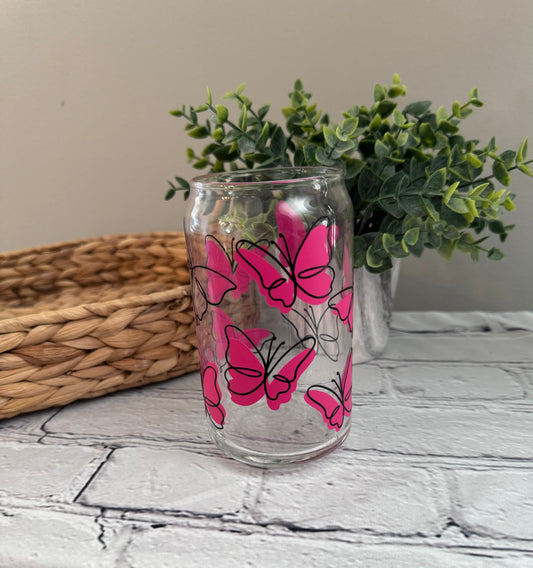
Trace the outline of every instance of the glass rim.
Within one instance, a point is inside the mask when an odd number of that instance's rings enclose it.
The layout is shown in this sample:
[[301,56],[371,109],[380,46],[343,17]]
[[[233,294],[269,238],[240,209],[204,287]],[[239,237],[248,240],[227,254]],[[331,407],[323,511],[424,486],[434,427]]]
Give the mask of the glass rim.
[[[342,178],[343,172],[342,168],[323,166],[283,166],[285,167],[261,168],[223,172],[214,172],[192,178],[190,182],[190,188],[200,190],[208,189],[215,190],[246,188],[251,186],[258,187],[265,187],[271,185],[308,183],[313,181],[327,179]],[[239,178],[248,178],[252,178],[239,181]]]

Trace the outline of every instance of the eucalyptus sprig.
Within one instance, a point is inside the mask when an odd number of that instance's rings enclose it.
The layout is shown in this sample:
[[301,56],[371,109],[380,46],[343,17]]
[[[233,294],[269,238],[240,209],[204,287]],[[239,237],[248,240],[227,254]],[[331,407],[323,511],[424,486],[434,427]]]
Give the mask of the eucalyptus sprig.
[[[392,259],[412,255],[421,256],[425,248],[435,249],[448,260],[455,250],[467,253],[476,261],[482,253],[495,260],[504,258],[500,248],[484,246],[491,233],[504,242],[514,225],[505,225],[500,218],[503,212],[514,210],[515,195],[508,190],[512,172],[516,170],[533,177],[527,158],[527,137],[517,150],[498,151],[494,137],[483,147],[478,140],[467,140],[460,132],[461,122],[483,104],[474,88],[464,103],[454,102],[449,110],[442,106],[433,111],[431,101],[414,102],[400,109],[396,100],[408,91],[396,73],[391,86],[375,85],[372,105],[366,106],[354,105],[344,112],[339,123],[331,122],[328,114],[319,110],[298,78],[289,94],[289,105],[281,109],[285,119],[284,127],[267,120],[269,104],[254,110],[253,102],[244,94],[244,83],[222,97],[237,104],[238,118],[230,119],[230,109],[224,104],[214,104],[208,88],[205,104],[171,111],[172,115],[184,118],[187,122],[185,129],[191,138],[211,140],[198,155],[192,148],[187,148],[187,156],[194,168],[213,172],[281,166],[329,166],[342,168],[355,211],[354,267],[365,266],[370,272],[383,272],[392,267]],[[189,184],[183,177],[175,177],[165,197],[170,200],[181,189],[188,198]]]

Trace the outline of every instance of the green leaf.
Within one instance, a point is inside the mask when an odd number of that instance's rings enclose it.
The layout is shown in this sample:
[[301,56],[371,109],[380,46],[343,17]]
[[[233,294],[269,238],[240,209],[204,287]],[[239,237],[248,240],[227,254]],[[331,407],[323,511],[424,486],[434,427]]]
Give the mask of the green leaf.
[[378,130],[382,123],[381,115],[377,114],[376,114],[370,123],[369,126],[370,131],[374,132]]
[[437,249],[440,255],[444,257],[446,260],[450,260],[456,247],[456,242],[458,241],[448,239],[446,238],[442,238],[441,246]]
[[531,177],[533,177],[533,173],[526,164],[519,164],[518,167],[519,170],[525,174]]
[[379,193],[380,197],[384,197],[397,196],[401,193],[402,188],[409,186],[409,178],[402,172],[398,172],[385,180],[381,186]]
[[216,111],[217,119],[220,124],[222,124],[226,122],[228,118],[229,112],[227,107],[223,105],[217,104],[216,107]]
[[437,222],[440,218],[438,212],[433,204],[431,200],[423,197],[421,197],[421,202],[424,208],[432,219]]
[[374,101],[378,102],[384,99],[385,99],[387,94],[385,89],[380,85],[376,83],[374,90]]
[[206,159],[200,159],[193,164],[193,168],[198,169],[203,169],[209,165],[209,161]]
[[278,126],[276,126],[271,140],[270,148],[272,152],[275,156],[281,156],[285,153],[287,145],[287,141],[282,129]]
[[416,227],[409,229],[404,235],[402,241],[405,245],[410,247],[414,246],[417,242],[419,238],[420,233],[420,229],[417,227]]
[[459,101],[454,101],[453,105],[452,106],[452,112],[455,117],[460,118],[461,118],[461,105]]
[[335,165],[335,161],[331,158],[328,151],[323,147],[318,147],[316,151],[316,158],[319,163],[326,166],[331,166]]
[[507,150],[503,152],[502,152],[499,157],[503,162],[506,168],[508,169],[512,167],[514,163],[516,155],[516,152],[515,152],[511,150]]
[[491,185],[489,182],[486,182],[474,187],[474,188],[469,191],[468,196],[471,198],[479,197],[484,191],[485,189]]
[[493,173],[496,178],[502,185],[507,186],[509,185],[511,180],[510,175],[506,167],[501,161],[495,160],[493,163],[492,169]]
[[262,106],[258,109],[257,114],[262,121],[267,114],[270,108],[270,104],[267,104]]
[[449,209],[459,214],[466,214],[470,212],[470,210],[464,199],[461,197],[451,197],[446,204]]
[[237,95],[241,95],[243,91],[244,91],[246,87],[246,83],[244,82],[242,83],[240,83],[235,90],[235,92]]
[[404,112],[413,116],[418,117],[422,116],[428,111],[431,106],[432,102],[430,101],[420,101],[409,104],[405,107]]
[[167,200],[167,201],[171,199],[175,196],[176,192],[176,190],[172,187],[168,189],[166,194],[165,195],[165,200]]
[[194,109],[194,112],[198,113],[203,112],[207,110],[208,110],[209,106],[208,104],[204,104],[199,106]]
[[528,138],[526,137],[522,142],[516,156],[516,163],[517,165],[521,163],[527,158],[528,150]]
[[243,105],[242,108],[239,123],[241,130],[246,131],[247,127],[247,122],[248,116],[247,107]]
[[383,264],[383,259],[375,253],[372,246],[371,246],[367,249],[366,254],[366,262],[370,267],[375,268],[380,268]]
[[169,113],[170,114],[173,116],[178,117],[182,117],[184,114],[182,110],[177,109],[175,110],[170,110]]
[[398,199],[395,197],[389,197],[380,199],[380,204],[383,210],[384,210],[390,215],[396,219],[401,219],[405,215],[404,210],[400,207]]
[[215,129],[212,134],[213,139],[218,142],[222,141],[224,137],[224,132],[223,128],[219,126],[220,127],[215,128]]
[[387,93],[389,98],[395,98],[399,96],[402,96],[406,94],[406,90],[404,86],[402,85],[394,85],[389,88]]
[[199,126],[192,129],[188,132],[188,135],[193,138],[198,139],[206,138],[209,134],[209,133],[208,129],[204,126]]
[[254,140],[249,138],[248,136],[243,136],[239,138],[238,143],[238,147],[242,154],[246,154],[250,153],[254,151],[256,146]]
[[378,196],[379,190],[382,182],[379,177],[374,174],[369,168],[363,168],[359,176],[357,188],[359,196],[363,202],[371,201],[373,199]]
[[233,161],[239,157],[239,151],[235,149],[232,149],[232,145],[223,145],[213,152],[214,156],[219,160],[223,162],[229,162]]
[[478,88],[474,88],[470,91],[469,96],[469,102],[474,106],[478,107],[482,107],[483,103],[478,99]]
[[422,190],[425,195],[429,195],[440,194],[444,188],[446,181],[446,168],[442,168],[432,173],[424,185]]
[[514,203],[510,197],[507,197],[503,202],[503,204],[506,210],[511,211],[513,211],[516,207]]
[[454,183],[450,185],[448,189],[447,189],[443,198],[443,203],[447,204],[455,192],[458,186],[459,186],[459,182],[454,182]]
[[336,136],[341,140],[345,141],[352,136],[357,128],[359,122],[358,118],[345,118],[342,123],[340,127],[337,128],[336,132]]
[[396,108],[393,112],[392,116],[394,124],[401,127],[402,126],[407,122],[407,120],[402,112],[400,111]]
[[188,181],[181,177],[177,176],[176,175],[175,179],[178,184],[183,188],[185,189],[189,189],[190,187],[190,185]]
[[400,196],[399,201],[400,205],[407,214],[412,217],[420,217],[426,215],[426,211],[421,203],[418,195],[409,195],[407,196]]
[[482,168],[483,164],[476,155],[472,153],[468,153],[466,156],[466,159],[473,167],[478,168]]
[[459,130],[459,128],[449,121],[441,121],[438,127],[440,131],[444,132],[448,134],[456,134]]
[[378,158],[382,159],[389,155],[389,149],[381,140],[377,140],[374,147],[375,153]]
[[498,220],[491,220],[488,225],[490,230],[490,231],[496,234],[504,234],[506,231],[505,227],[502,221]]
[[361,267],[365,264],[367,245],[366,241],[363,237],[355,235],[353,243],[354,243],[353,252],[353,264],[355,268]]
[[397,140],[397,142],[400,147],[402,147],[408,142],[409,138],[409,134],[406,132],[402,132],[398,135]]
[[464,200],[469,210],[469,211],[473,217],[479,217],[479,213],[476,207],[475,202],[474,200],[468,197],[467,196]]
[[351,179],[357,176],[363,169],[366,165],[364,161],[353,158],[349,158],[344,161],[345,167],[345,179]]
[[438,127],[442,122],[447,122],[448,120],[448,116],[446,110],[443,106],[439,106],[436,113],[436,119]]
[[488,258],[492,260],[500,260],[504,258],[504,254],[500,249],[496,248],[491,248],[488,254]]
[[327,145],[331,148],[336,146],[338,140],[334,131],[330,128],[326,126],[323,126],[323,132],[325,141]]
[[419,130],[419,134],[424,145],[428,147],[434,147],[436,144],[436,138],[435,133],[432,128],[430,124],[425,122],[420,125]]
[[256,151],[257,150],[262,149],[266,144],[268,140],[270,131],[270,126],[268,122],[265,122],[265,123],[262,130],[260,135],[255,144]]

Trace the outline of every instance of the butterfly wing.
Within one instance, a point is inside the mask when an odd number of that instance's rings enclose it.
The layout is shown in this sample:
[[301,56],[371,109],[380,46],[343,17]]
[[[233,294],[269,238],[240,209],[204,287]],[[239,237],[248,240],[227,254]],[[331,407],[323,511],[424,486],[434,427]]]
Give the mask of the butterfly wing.
[[307,403],[321,413],[324,421],[329,429],[339,431],[341,428],[344,420],[343,405],[337,393],[328,387],[312,386],[307,391],[304,397]]
[[246,332],[232,325],[227,325],[224,330],[226,341],[226,359],[228,366],[225,375],[233,402],[242,406],[249,406],[260,400],[265,393],[264,387],[265,377],[265,363],[257,346]]
[[206,412],[217,427],[222,428],[224,424],[225,416],[225,410],[221,403],[221,394],[217,380],[217,371],[215,367],[211,365],[206,365],[203,370],[201,378],[202,382],[202,387]]
[[[238,339],[235,330],[237,329],[230,317],[225,312],[218,308],[213,307],[213,333],[215,344],[215,351],[218,359],[223,360],[227,349],[226,328],[229,335]],[[246,335],[256,347],[260,346],[262,341],[272,333],[268,330],[260,328],[253,328],[251,329],[246,329]]]
[[329,296],[332,286],[334,271],[329,265],[332,253],[330,235],[330,228],[319,221],[307,234],[301,244],[294,260],[294,276],[297,288],[297,296],[305,302],[314,305],[321,304]]
[[352,353],[350,350],[345,366],[341,380],[340,389],[343,406],[343,411],[345,416],[349,416],[351,412],[352,406]]
[[349,287],[334,295],[330,300],[328,304],[330,308],[336,312],[343,323],[349,326],[351,332],[353,329],[353,291],[351,287]]
[[281,404],[288,402],[297,386],[298,380],[302,374],[312,362],[316,354],[314,350],[315,343],[315,339],[311,337],[307,337],[298,342],[285,352],[275,364],[273,368],[281,367],[278,371],[273,373],[267,380],[265,384],[265,389],[267,396],[267,405],[273,410],[277,410]]
[[299,339],[303,338],[310,335],[316,339],[316,347],[315,349],[317,353],[323,352],[327,357],[333,361],[338,361],[339,349],[338,339],[339,335],[338,322],[338,318],[328,310],[324,310],[317,322],[312,306],[304,307],[302,312],[293,308],[289,314],[283,316],[286,321],[290,324],[295,331]]
[[303,222],[293,209],[284,201],[280,201],[276,207],[276,219],[278,227],[279,235],[277,242],[278,247],[281,253],[280,260],[284,266],[289,266],[289,259],[293,259],[297,257],[298,250],[306,235],[306,229]]
[[296,298],[296,287],[290,272],[275,256],[271,254],[265,246],[249,241],[242,240],[236,244],[236,254],[239,264],[257,283],[260,291],[269,306],[278,308],[283,313],[289,312]]

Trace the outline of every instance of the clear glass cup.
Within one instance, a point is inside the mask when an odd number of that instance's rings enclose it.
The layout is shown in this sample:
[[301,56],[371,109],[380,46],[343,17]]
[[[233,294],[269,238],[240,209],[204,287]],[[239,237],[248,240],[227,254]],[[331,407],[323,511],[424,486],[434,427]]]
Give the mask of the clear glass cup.
[[272,466],[313,459],[331,451],[342,443],[350,430],[353,314],[352,279],[353,207],[345,188],[342,171],[332,168],[296,167],[217,173],[193,179],[184,223],[190,266],[205,408],[211,435],[217,446],[229,456],[253,465]]

